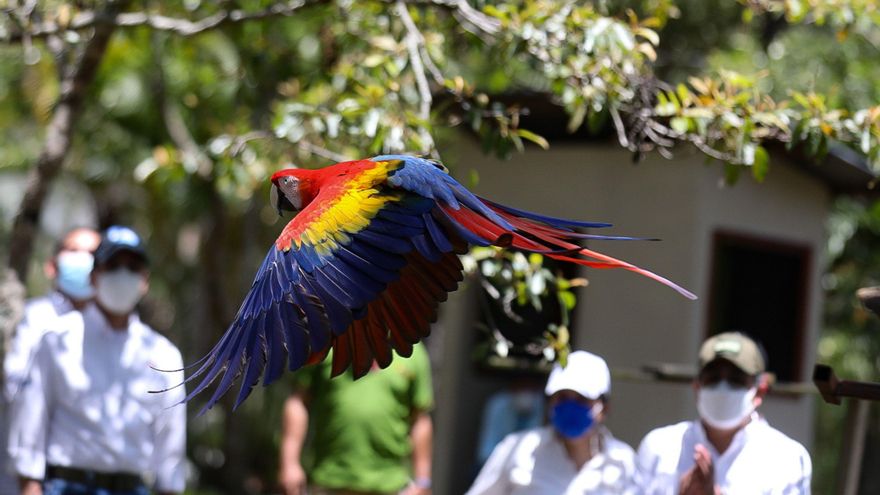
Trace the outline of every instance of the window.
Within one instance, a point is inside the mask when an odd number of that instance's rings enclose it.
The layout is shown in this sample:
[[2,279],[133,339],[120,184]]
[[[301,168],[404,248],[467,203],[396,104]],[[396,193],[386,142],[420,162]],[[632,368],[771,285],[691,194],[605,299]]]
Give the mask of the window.
[[801,376],[811,253],[809,246],[721,231],[714,234],[707,336],[730,330],[739,330],[749,335],[763,345],[768,355],[768,370],[774,373],[779,381],[801,381]]

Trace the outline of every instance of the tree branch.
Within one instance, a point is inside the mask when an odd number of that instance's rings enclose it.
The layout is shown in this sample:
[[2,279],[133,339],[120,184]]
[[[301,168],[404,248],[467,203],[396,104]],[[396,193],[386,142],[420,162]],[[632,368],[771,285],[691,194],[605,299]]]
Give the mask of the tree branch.
[[401,0],[396,1],[396,10],[402,21],[407,31],[405,41],[414,75],[421,100],[419,114],[421,118],[427,120],[430,116],[430,110],[432,103],[432,96],[425,72],[425,68],[420,53],[420,48],[424,43],[424,37],[418,29],[409,13],[406,4]]
[[630,144],[626,134],[626,129],[616,105],[609,105],[609,112],[612,118],[613,123],[618,136],[619,144],[624,148],[629,148]]
[[397,0],[395,8],[406,29],[407,34],[404,40],[408,50],[410,62],[420,97],[419,116],[423,123],[419,127],[419,133],[422,140],[432,153],[436,153],[433,138],[426,126],[430,119],[430,113],[433,101],[432,95],[421,55],[421,49],[425,43],[424,38],[409,13],[406,3],[402,0]]
[[8,41],[17,42],[32,38],[42,38],[69,31],[77,31],[101,25],[108,25],[118,27],[127,27],[148,26],[156,30],[170,32],[183,36],[192,36],[225,25],[273,17],[290,16],[302,8],[327,2],[324,0],[292,0],[287,2],[275,4],[265,9],[251,12],[238,9],[219,12],[196,21],[142,12],[132,12],[113,14],[102,12],[87,11],[78,13],[67,25],[60,25],[54,21],[50,21],[34,24],[30,29],[9,34]]
[[[293,0],[273,5],[265,9],[251,12],[240,9],[219,12],[196,21],[142,12],[133,12],[110,15],[101,12],[89,11],[79,12],[65,26],[53,21],[48,21],[32,24],[29,30],[19,23],[21,30],[9,34],[5,41],[12,42],[24,42],[70,31],[78,31],[94,27],[100,24],[112,24],[118,27],[149,26],[156,30],[172,32],[184,36],[192,36],[228,24],[280,16],[290,16],[302,8],[328,2],[326,0]],[[499,21],[475,9],[465,0],[410,0],[406,3],[436,5],[450,9],[473,33],[494,36],[500,32],[501,26]]]
[[[258,140],[275,140],[283,142],[287,144],[291,144],[287,139],[281,138],[268,131],[258,130],[233,137],[229,148],[229,152],[234,155],[240,154],[244,147],[248,142]],[[354,159],[355,157],[344,155],[306,141],[301,140],[293,144],[298,147],[310,153],[335,162],[342,162]]]

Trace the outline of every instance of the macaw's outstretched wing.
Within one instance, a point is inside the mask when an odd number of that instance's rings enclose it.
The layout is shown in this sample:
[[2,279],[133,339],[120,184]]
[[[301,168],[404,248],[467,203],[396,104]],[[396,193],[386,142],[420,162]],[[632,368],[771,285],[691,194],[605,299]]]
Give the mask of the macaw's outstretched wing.
[[[190,400],[219,378],[219,383],[202,412],[211,407],[231,387],[236,378],[243,377],[235,407],[245,399],[262,375],[264,386],[277,379],[287,366],[290,371],[323,360],[332,347],[334,376],[351,366],[356,378],[365,374],[375,361],[384,368],[392,361],[392,348],[405,357],[412,353],[412,345],[428,334],[438,306],[462,279],[462,266],[456,254],[464,252],[467,245],[453,235],[447,235],[431,214],[436,202],[404,191],[384,191],[368,186],[376,184],[375,177],[367,183],[355,176],[334,188],[328,188],[290,222],[267,255],[231,326],[187,380],[201,379],[185,399]],[[380,174],[393,170],[396,163],[380,163]]]

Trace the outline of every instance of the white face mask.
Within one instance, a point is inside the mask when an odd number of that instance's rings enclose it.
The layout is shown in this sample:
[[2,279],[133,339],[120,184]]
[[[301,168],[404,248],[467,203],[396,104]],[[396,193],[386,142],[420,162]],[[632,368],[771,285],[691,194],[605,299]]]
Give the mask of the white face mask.
[[142,275],[124,268],[120,268],[113,271],[100,273],[96,278],[96,291],[95,296],[97,300],[106,310],[119,315],[125,315],[131,312],[142,297],[142,291],[144,280]]
[[718,429],[725,430],[733,429],[742,423],[745,419],[754,409],[754,400],[758,388],[733,388],[726,381],[722,381],[717,384],[710,386],[704,386],[699,389],[698,394],[697,408],[700,416],[708,425]]

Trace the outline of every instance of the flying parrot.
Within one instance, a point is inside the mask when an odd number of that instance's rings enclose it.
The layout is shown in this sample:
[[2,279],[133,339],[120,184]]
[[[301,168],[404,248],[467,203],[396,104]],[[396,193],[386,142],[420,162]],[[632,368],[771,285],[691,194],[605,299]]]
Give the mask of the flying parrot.
[[607,227],[611,224],[559,219],[509,207],[476,196],[450,176],[443,165],[435,161],[404,155],[386,155],[346,162],[315,170],[289,169],[278,171],[271,178],[272,203],[279,210],[296,212],[268,252],[233,322],[214,348],[192,367],[198,367],[185,381],[202,378],[184,400],[188,401],[220,377],[220,382],[202,412],[214,405],[241,375],[242,380],[235,407],[242,403],[262,376],[264,386],[272,383],[287,368],[292,371],[322,361],[332,348],[332,374],[336,376],[351,367],[355,379],[367,373],[375,361],[381,368],[390,365],[393,349],[401,356],[411,355],[412,345],[428,335],[439,305],[463,278],[459,255],[466,252],[468,245],[509,247],[595,268],[623,268],[655,280],[694,300],[696,296],[663,277],[633,265],[576,245],[579,239],[634,239],[623,237],[583,234],[574,229]]

